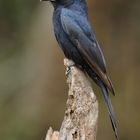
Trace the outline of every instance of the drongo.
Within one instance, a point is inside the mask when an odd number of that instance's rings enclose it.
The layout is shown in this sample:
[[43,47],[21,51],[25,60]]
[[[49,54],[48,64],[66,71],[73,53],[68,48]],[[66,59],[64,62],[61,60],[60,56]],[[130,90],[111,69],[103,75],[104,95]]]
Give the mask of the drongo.
[[53,22],[54,32],[59,45],[63,51],[66,57],[67,58],[73,61],[77,67],[78,67],[88,74],[91,79],[99,86],[101,90],[107,106],[113,130],[114,130],[116,138],[118,139],[115,117],[113,110],[112,104],[109,96],[109,92],[111,92],[114,96],[115,94],[114,90],[110,79],[108,75],[107,75],[105,58],[104,57],[101,49],[95,36],[95,34],[88,20],[88,10],[86,0],[41,0],[44,1],[50,1],[52,4],[54,8],[53,17]]

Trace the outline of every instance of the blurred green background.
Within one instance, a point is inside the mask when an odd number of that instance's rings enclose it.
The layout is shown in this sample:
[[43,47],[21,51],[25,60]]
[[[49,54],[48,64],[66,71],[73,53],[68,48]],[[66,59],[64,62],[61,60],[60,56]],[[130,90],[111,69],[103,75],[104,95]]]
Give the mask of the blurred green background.
[[[51,18],[53,9],[50,3],[44,2],[40,3],[39,0],[0,0],[0,140],[44,140],[47,131],[50,125],[56,130],[59,130],[63,117],[67,95],[68,88],[65,79],[65,68],[63,65],[63,60],[64,56],[57,43],[54,37]],[[110,0],[106,1],[100,0],[88,0],[89,8],[89,18],[94,28],[96,35],[104,53],[108,66],[108,71],[112,80],[113,81],[117,96],[112,98],[113,103],[118,125],[120,140],[139,140],[140,138],[140,73],[140,0]],[[100,108],[98,133],[97,140],[115,140],[108,115],[102,98],[98,89],[94,84],[95,92],[99,101]]]

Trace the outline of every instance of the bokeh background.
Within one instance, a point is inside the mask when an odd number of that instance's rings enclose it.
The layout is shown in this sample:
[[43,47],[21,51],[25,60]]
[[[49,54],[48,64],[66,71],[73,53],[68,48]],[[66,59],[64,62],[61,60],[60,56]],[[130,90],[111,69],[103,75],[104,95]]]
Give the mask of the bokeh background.
[[[63,65],[63,60],[64,56],[57,43],[54,37],[51,18],[52,16],[53,9],[50,3],[46,2],[39,3],[39,0],[0,0],[0,140],[43,140],[50,125],[56,130],[59,130],[63,117],[67,95],[68,88],[65,79],[65,69]],[[117,96],[112,98],[113,103],[118,125],[120,140],[136,140],[140,139],[140,57],[140,0],[106,0],[88,0],[89,10],[89,18],[94,28],[96,35],[104,53],[108,66],[108,71],[113,82]],[[99,91],[95,85],[93,85],[94,90],[98,98],[100,106],[99,121],[98,133],[97,140],[111,140],[115,139],[104,103]]]

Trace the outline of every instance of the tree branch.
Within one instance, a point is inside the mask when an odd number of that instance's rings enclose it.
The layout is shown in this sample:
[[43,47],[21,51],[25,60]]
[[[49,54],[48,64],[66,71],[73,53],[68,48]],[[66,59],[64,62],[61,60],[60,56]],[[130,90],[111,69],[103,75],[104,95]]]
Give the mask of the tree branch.
[[[98,117],[98,103],[96,97],[86,76],[81,70],[74,66],[70,66],[73,65],[74,64],[71,60],[65,59],[64,60],[64,64],[69,71],[67,75],[67,82],[69,86],[69,89],[67,102],[65,114],[64,119],[62,123],[61,128],[59,134],[59,140],[96,140],[97,127]],[[53,139],[45,139],[48,140],[55,140]]]

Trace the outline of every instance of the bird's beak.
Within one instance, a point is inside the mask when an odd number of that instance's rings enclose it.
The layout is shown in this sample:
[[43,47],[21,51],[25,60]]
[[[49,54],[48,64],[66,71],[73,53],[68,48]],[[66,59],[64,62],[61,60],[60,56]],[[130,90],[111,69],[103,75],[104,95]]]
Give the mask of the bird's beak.
[[48,1],[55,2],[55,0],[40,0],[40,2],[44,1]]
[[40,2],[45,1],[51,1],[49,0],[40,0]]

